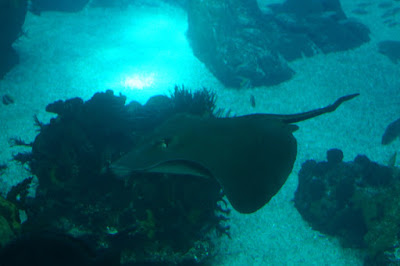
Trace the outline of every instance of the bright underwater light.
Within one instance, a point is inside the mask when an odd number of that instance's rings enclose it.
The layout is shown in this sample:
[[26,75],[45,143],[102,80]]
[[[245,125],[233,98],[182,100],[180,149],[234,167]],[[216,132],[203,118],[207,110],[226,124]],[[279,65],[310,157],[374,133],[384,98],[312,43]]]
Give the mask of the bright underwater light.
[[120,85],[126,89],[132,89],[141,90],[150,87],[154,84],[155,78],[155,73],[145,74],[136,74],[138,73],[131,75],[127,76],[121,80]]

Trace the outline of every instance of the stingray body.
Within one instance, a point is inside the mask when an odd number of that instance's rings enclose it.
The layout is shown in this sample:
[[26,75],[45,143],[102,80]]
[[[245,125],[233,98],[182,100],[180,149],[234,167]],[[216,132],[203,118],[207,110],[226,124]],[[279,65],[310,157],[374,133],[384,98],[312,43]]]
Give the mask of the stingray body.
[[234,208],[241,213],[252,213],[264,206],[279,190],[285,182],[291,171],[297,155],[297,143],[292,133],[299,127],[291,123],[302,121],[325,113],[334,111],[342,102],[352,99],[359,94],[353,94],[339,99],[332,105],[308,112],[290,115],[256,114],[225,118],[206,118],[182,114],[175,115],[158,127],[133,150],[112,164],[110,168],[118,177],[127,177],[133,172],[152,172],[193,176],[204,178],[216,178],[221,185],[227,197]]

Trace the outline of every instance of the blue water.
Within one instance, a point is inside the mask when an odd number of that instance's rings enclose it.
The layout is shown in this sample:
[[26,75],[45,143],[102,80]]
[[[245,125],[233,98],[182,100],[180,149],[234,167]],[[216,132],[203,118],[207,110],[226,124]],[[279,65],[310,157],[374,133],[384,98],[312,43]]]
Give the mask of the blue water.
[[[371,31],[371,41],[353,50],[323,54],[290,62],[290,66],[296,73],[292,79],[275,86],[238,90],[227,88],[193,54],[186,36],[187,24],[187,13],[178,6],[158,1],[132,4],[123,9],[116,7],[107,8],[87,7],[77,13],[66,13],[54,11],[44,12],[39,16],[28,12],[23,28],[25,33],[13,45],[20,58],[20,62],[8,72],[0,82],[0,95],[9,94],[15,100],[14,104],[0,106],[0,163],[7,162],[9,167],[0,178],[0,192],[4,195],[8,189],[30,175],[20,164],[10,161],[12,155],[27,148],[9,148],[9,138],[17,136],[27,141],[33,141],[36,134],[32,118],[35,113],[43,122],[48,122],[53,115],[45,112],[46,105],[57,100],[78,97],[88,100],[94,93],[111,89],[117,94],[122,93],[130,100],[136,100],[143,104],[153,95],[170,93],[176,84],[194,89],[209,88],[216,92],[218,107],[229,109],[237,115],[260,112],[269,113],[294,113],[322,107],[329,104],[342,95],[358,92],[360,96],[331,114],[301,123],[300,130],[295,133],[298,144],[298,155],[293,171],[283,188],[263,209],[249,216],[232,211],[230,217],[232,239],[220,238],[215,240],[217,252],[212,265],[362,265],[362,255],[358,250],[343,248],[336,239],[312,230],[293,206],[292,199],[297,186],[297,174],[303,162],[309,159],[324,160],[326,150],[336,147],[344,151],[344,161],[352,161],[357,154],[365,154],[372,160],[385,164],[392,154],[400,149],[398,140],[387,146],[381,146],[380,141],[385,128],[391,122],[399,118],[400,110],[400,66],[378,52],[377,43],[388,39],[400,41],[400,25],[389,25],[391,21],[400,23],[399,13],[385,16],[385,3],[390,2],[395,8],[400,6],[399,1],[362,1],[342,0],[342,6],[345,13],[366,25]],[[259,6],[267,12],[269,1],[260,1]],[[256,106],[252,107],[250,103],[251,94],[256,99]]]

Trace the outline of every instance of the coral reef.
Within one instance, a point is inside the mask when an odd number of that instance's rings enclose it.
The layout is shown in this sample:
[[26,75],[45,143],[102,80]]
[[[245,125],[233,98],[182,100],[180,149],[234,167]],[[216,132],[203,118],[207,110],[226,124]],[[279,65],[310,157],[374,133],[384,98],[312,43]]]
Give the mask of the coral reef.
[[[104,249],[115,251],[120,255],[121,265],[127,265],[133,263],[160,263],[175,264],[204,262],[212,253],[212,243],[210,235],[229,235],[229,226],[226,226],[228,211],[220,206],[223,197],[220,186],[217,181],[213,179],[157,174],[145,175],[133,174],[126,180],[118,180],[107,169],[108,164],[134,148],[140,139],[165,120],[179,112],[184,112],[202,116],[213,116],[215,107],[215,94],[205,89],[193,93],[183,88],[176,87],[171,96],[153,96],[144,106],[135,101],[125,105],[126,97],[121,95],[117,96],[111,91],[96,94],[86,102],[79,98],[54,102],[46,107],[47,111],[58,115],[47,124],[40,123],[39,133],[32,144],[32,151],[25,162],[23,155],[14,158],[28,164],[31,171],[40,181],[34,199],[27,197],[26,191],[29,187],[30,181],[20,184],[9,193],[8,199],[14,202],[18,197],[19,208],[26,210],[29,219],[21,226],[24,233],[39,233],[43,228],[92,242],[97,251]],[[27,146],[25,142],[15,138],[13,144]]]
[[299,172],[299,182],[294,201],[296,207],[304,219],[315,229],[323,233],[339,237],[344,246],[365,249],[367,254],[365,263],[369,265],[389,265],[400,262],[397,255],[400,241],[400,204],[400,177],[398,168],[383,166],[371,161],[365,155],[358,155],[353,162],[343,162],[343,153],[339,150],[335,149],[328,151],[327,161],[318,163],[312,160],[306,161]]
[[14,204],[0,196],[0,247],[4,245],[13,239],[20,233],[21,229],[19,217],[19,212],[17,208]]

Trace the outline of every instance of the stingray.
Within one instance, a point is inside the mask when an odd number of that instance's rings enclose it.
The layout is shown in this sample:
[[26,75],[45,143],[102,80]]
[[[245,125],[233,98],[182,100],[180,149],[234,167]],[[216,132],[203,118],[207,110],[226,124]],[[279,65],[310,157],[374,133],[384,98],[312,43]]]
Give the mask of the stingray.
[[292,133],[299,128],[294,123],[306,120],[335,110],[344,102],[356,97],[358,93],[339,98],[334,104],[322,108],[302,113],[286,115],[260,113],[234,117],[218,118],[207,118],[185,114],[178,114],[167,120],[158,127],[132,150],[110,165],[111,171],[118,177],[122,178],[129,177],[133,173],[161,173],[179,175],[185,175],[189,178],[215,178],[220,184],[231,205],[240,213],[253,213],[265,205],[282,187],[292,170],[297,154],[297,142]]

